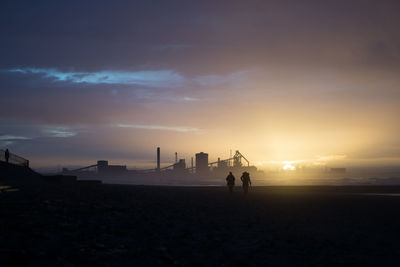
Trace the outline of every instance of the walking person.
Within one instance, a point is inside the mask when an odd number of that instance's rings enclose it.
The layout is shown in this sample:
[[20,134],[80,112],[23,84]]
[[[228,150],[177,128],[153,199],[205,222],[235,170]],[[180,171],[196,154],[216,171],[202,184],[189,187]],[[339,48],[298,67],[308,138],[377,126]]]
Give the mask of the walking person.
[[229,187],[229,191],[232,195],[234,184],[235,186],[235,178],[233,174],[231,173],[233,172],[229,172],[229,174],[226,178],[228,189]]
[[10,157],[9,151],[7,148],[5,152],[5,159],[7,164],[9,161],[9,155]]
[[242,176],[241,177],[242,184],[243,188],[244,194],[247,194],[248,192],[249,185],[251,185],[250,174],[247,172],[243,172]]

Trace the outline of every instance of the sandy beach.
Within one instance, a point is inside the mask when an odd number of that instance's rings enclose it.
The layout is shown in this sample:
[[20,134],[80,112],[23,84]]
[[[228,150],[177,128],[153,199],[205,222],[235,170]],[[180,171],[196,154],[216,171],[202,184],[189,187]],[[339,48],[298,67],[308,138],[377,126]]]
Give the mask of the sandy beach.
[[246,197],[238,186],[231,196],[225,187],[172,187],[74,184],[68,185],[43,183],[29,186],[14,186],[12,190],[3,189],[0,198],[1,213],[0,220],[0,255],[4,264],[11,265],[44,266],[127,266],[175,265],[186,266],[269,266],[352,265],[396,265],[400,253],[399,238],[399,222],[400,188],[396,187],[254,187]]

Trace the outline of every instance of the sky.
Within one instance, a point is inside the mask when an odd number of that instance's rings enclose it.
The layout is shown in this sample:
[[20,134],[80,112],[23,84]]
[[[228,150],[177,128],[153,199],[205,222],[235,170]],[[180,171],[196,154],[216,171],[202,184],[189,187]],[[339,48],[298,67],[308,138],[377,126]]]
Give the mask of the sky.
[[135,167],[155,166],[156,147],[161,147],[162,164],[167,165],[174,160],[174,152],[187,161],[196,153],[201,151],[209,153],[210,160],[228,158],[231,150],[239,150],[254,164],[260,168],[275,166],[291,161],[301,164],[336,166],[386,166],[400,165],[400,31],[399,2],[386,0],[283,1],[173,1],[22,1],[1,1],[0,8],[0,149],[9,148],[11,152],[29,158],[33,167],[88,165],[100,159]]

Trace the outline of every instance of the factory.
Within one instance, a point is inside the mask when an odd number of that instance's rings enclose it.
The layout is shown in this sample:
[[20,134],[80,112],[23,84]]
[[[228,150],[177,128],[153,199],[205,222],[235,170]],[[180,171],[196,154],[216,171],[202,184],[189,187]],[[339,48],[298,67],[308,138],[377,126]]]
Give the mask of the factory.
[[130,177],[149,175],[155,177],[165,178],[178,177],[189,177],[194,176],[199,178],[204,177],[212,178],[213,177],[222,177],[231,171],[238,174],[245,171],[252,173],[256,173],[258,169],[254,166],[251,166],[248,160],[237,150],[234,155],[227,159],[219,159],[214,162],[209,162],[209,154],[204,152],[195,153],[195,160],[191,157],[191,166],[187,167],[185,159],[178,159],[178,153],[175,151],[175,162],[172,164],[161,168],[161,151],[160,147],[157,147],[156,154],[157,161],[156,168],[136,170],[129,170],[126,165],[112,165],[106,160],[98,160],[96,164],[73,170],[63,169],[63,174],[82,176],[98,176],[103,177],[111,175],[121,177],[121,176]]
[[97,162],[97,169],[99,173],[119,173],[127,171],[127,169],[126,165],[109,165],[107,160],[100,160],[98,161]]
[[208,154],[203,152],[202,152],[195,154],[196,161],[196,173],[201,174],[207,174],[209,171]]

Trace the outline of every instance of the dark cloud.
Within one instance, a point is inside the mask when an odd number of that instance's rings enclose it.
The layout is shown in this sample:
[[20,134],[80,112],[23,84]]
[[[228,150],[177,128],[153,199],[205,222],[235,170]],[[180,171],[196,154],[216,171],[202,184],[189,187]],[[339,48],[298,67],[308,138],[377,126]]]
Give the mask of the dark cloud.
[[[1,55],[3,68],[26,66],[43,67],[74,68],[79,71],[85,71],[114,68],[119,69],[134,68],[139,69],[149,65],[164,68],[173,67],[183,71],[204,71],[205,66],[212,71],[231,68],[221,64],[221,60],[228,60],[233,69],[244,64],[262,64],[265,60],[284,61],[303,61],[308,58],[307,62],[336,59],[348,63],[348,53],[356,54],[359,49],[369,51],[371,41],[389,42],[391,46],[399,47],[399,38],[395,25],[399,24],[397,13],[400,5],[396,1],[338,1],[332,2],[308,1],[304,2],[288,1],[218,1],[200,1],[196,3],[183,1],[135,1],[131,2],[119,1],[113,3],[100,1],[82,3],[78,1],[59,2],[45,1],[38,3],[14,1],[2,6],[1,35],[6,36],[2,43]],[[153,49],[167,46],[175,49]]]

